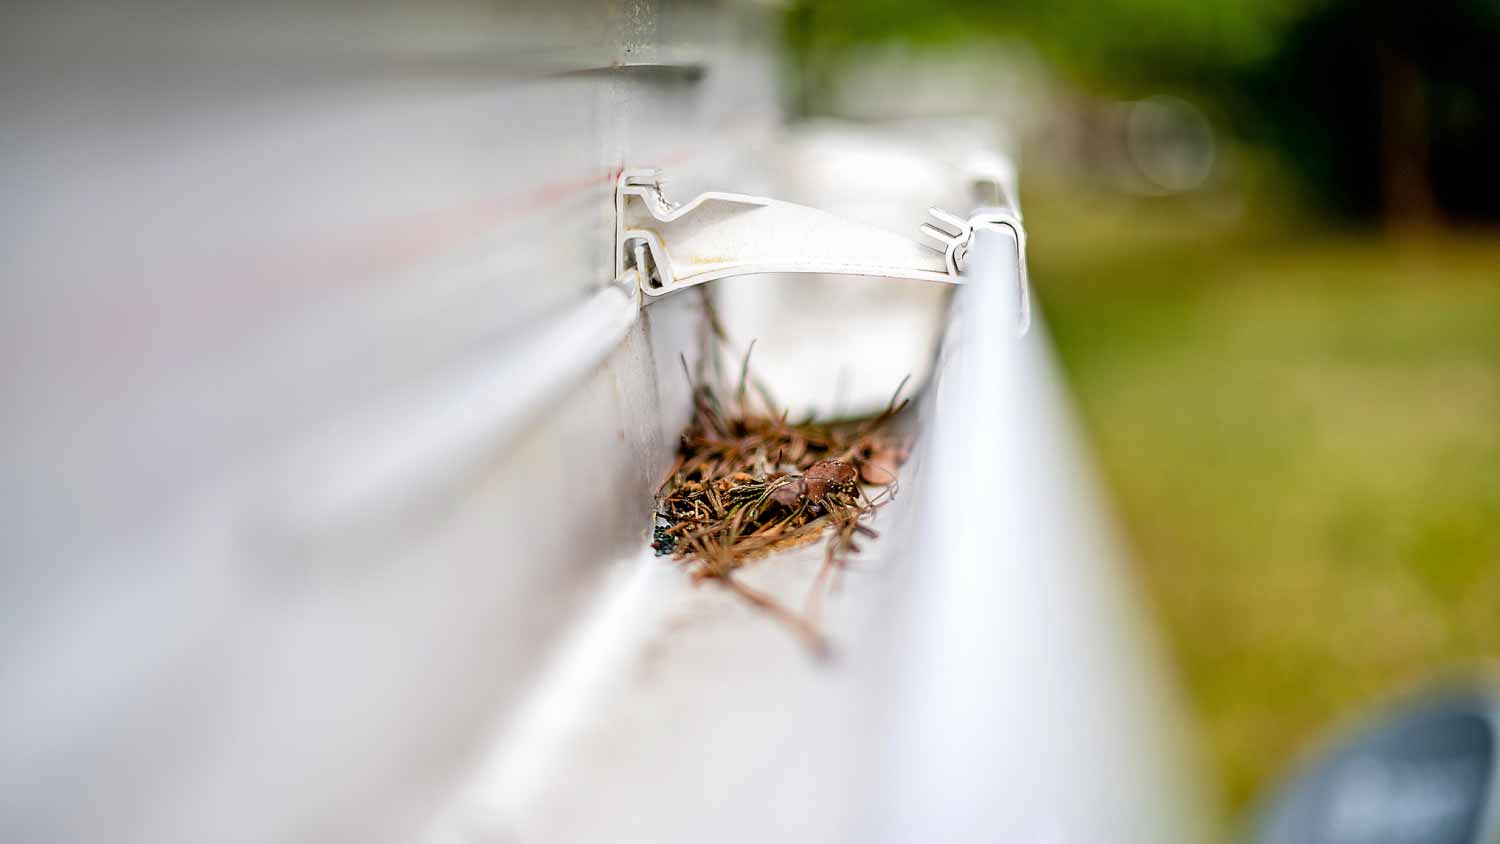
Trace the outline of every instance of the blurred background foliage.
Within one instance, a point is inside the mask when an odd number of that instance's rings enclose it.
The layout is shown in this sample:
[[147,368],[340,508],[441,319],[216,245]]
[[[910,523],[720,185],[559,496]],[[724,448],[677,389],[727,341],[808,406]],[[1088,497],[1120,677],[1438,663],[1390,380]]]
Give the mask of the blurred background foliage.
[[997,3],[974,0],[800,0],[788,13],[788,38],[804,81],[804,111],[825,111],[830,81],[856,52],[875,44],[901,44],[932,51],[994,37],[1024,43],[1071,85],[1125,97],[1171,90],[1196,101],[1239,138],[1272,148],[1315,201],[1346,217],[1491,218],[1500,213],[1500,169],[1492,160],[1500,142],[1500,74],[1495,61],[1500,42],[1500,3],[1495,0],[1440,0],[1429,4],[1388,0],[1055,0],[1051,2]]
[[[1296,0],[1071,0],[1018,4],[952,0],[797,0],[786,13],[796,99],[805,115],[880,116],[879,100],[906,99],[903,110],[988,109],[1017,131],[1033,280],[1203,733],[1203,745],[1231,807],[1242,810],[1321,736],[1379,698],[1453,671],[1469,671],[1500,652],[1500,234],[1489,227],[1500,209],[1500,4],[1491,0],[1415,4]],[[969,74],[969,88],[911,84],[932,65]]]

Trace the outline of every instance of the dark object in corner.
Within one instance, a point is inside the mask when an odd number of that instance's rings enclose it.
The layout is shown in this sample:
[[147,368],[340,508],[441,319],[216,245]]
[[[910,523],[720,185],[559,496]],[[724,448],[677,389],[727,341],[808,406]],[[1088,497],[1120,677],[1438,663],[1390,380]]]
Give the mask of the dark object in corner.
[[1500,737],[1500,698],[1479,688],[1451,689],[1416,701],[1378,719],[1337,743],[1277,791],[1259,816],[1250,840],[1255,844],[1490,844],[1500,839],[1500,784],[1496,780],[1497,741]]

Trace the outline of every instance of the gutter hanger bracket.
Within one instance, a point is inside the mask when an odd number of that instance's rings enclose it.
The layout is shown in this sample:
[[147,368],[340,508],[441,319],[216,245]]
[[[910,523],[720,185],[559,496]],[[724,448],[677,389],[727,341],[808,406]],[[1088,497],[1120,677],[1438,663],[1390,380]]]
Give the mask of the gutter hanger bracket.
[[645,302],[691,286],[733,276],[766,273],[816,273],[901,278],[949,284],[963,283],[966,251],[976,226],[1004,226],[1014,231],[1020,249],[1017,269],[1025,319],[1026,285],[1024,235],[1019,216],[1006,209],[983,209],[967,219],[938,209],[928,209],[933,221],[921,224],[918,231],[932,242],[925,244],[810,207],[764,197],[716,191],[703,193],[683,204],[672,203],[663,196],[660,170],[626,170],[617,178],[615,272],[620,282],[633,275]]

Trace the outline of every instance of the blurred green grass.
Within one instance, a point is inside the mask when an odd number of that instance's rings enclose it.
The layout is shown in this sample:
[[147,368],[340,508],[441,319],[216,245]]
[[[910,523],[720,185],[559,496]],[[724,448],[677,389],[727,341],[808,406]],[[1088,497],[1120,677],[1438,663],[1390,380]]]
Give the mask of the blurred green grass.
[[1129,198],[1033,184],[1025,192],[1033,280],[1152,601],[1162,623],[1230,808],[1242,809],[1318,737],[1381,697],[1500,653],[1500,233],[1432,233],[1394,238],[1330,230],[1290,215],[1240,210],[1209,200]]

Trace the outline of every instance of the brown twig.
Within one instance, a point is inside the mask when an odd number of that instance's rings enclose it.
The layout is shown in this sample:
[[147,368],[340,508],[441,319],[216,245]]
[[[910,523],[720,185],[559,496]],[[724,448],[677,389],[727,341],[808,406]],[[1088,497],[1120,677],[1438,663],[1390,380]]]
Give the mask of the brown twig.
[[[684,355],[680,361],[693,398],[694,417],[680,439],[681,447],[671,471],[658,489],[656,549],[687,564],[694,579],[716,579],[790,627],[817,652],[826,652],[828,644],[816,626],[821,596],[848,556],[859,552],[856,536],[874,538],[875,532],[863,523],[895,495],[895,468],[906,459],[906,443],[887,429],[908,402],[900,397],[908,380],[903,379],[882,413],[863,419],[823,423],[810,419],[792,424],[785,409],[778,409],[750,366],[753,341],[743,354],[731,405],[724,404],[701,373],[695,383]],[[816,540],[828,533],[824,559],[800,616],[734,577],[737,569],[765,554]],[[721,323],[708,304],[710,333],[717,344],[728,346]],[[749,404],[751,386],[766,407],[759,412]],[[866,486],[882,488],[872,499]]]

